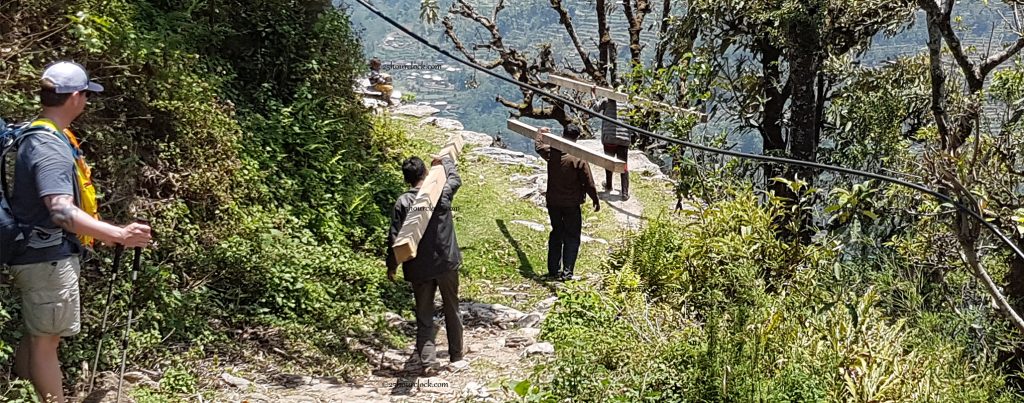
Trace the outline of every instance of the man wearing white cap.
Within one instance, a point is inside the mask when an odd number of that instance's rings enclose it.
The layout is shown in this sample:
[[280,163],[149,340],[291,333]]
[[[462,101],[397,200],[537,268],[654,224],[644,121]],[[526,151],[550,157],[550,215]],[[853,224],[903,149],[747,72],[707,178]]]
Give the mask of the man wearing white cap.
[[14,370],[21,377],[30,379],[44,402],[64,402],[61,371],[57,351],[61,337],[76,335],[80,331],[79,272],[79,256],[83,248],[75,235],[86,235],[112,244],[116,243],[129,247],[145,247],[150,241],[150,227],[135,223],[121,228],[98,220],[78,208],[80,191],[76,176],[74,149],[63,131],[84,111],[89,96],[104,91],[102,86],[90,80],[83,66],[70,62],[59,62],[51,65],[44,71],[39,95],[42,106],[40,117],[29,123],[17,151],[13,185],[9,200],[12,211],[20,224],[31,227],[25,251],[14,255],[11,264],[11,275],[22,296],[22,314],[27,330],[17,350]]

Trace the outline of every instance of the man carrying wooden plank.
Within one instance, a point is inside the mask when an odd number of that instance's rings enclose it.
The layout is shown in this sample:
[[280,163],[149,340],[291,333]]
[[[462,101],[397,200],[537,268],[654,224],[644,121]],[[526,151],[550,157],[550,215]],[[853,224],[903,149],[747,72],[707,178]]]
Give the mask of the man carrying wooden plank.
[[[589,165],[575,156],[567,154],[537,140],[535,147],[536,152],[548,163],[547,179],[546,203],[552,227],[549,237],[547,258],[548,278],[560,281],[565,281],[574,278],[574,268],[580,244],[582,224],[581,204],[585,201],[585,195],[589,195],[592,200],[595,211],[600,211],[600,204]],[[568,124],[563,131],[563,138],[575,143],[581,133],[575,124]],[[539,128],[537,134],[538,139],[549,133],[549,128]]]
[[412,157],[403,162],[402,169],[405,182],[411,186],[410,190],[400,196],[396,202],[392,215],[386,263],[388,278],[393,282],[399,262],[393,247],[407,217],[416,208],[429,208],[433,209],[416,247],[414,257],[402,263],[404,279],[410,282],[414,293],[417,328],[416,352],[427,375],[436,372],[438,365],[435,349],[436,330],[433,321],[435,292],[440,289],[449,347],[449,356],[452,363],[463,360],[463,329],[459,315],[458,272],[462,258],[455,234],[452,216],[452,200],[461,183],[452,154],[443,153],[440,157],[433,159],[432,166],[442,165],[447,177],[435,206],[413,206],[428,174],[421,158]]
[[[630,132],[626,129],[607,121],[602,121],[601,134],[601,140],[604,152],[607,155],[616,157],[624,161],[628,161],[628,149],[631,142]],[[595,105],[595,110],[601,111],[603,115],[613,119],[617,119],[618,103],[615,99],[605,98]],[[629,200],[629,181],[628,164],[625,171],[620,174],[620,179],[621,189],[620,194],[622,201]],[[610,193],[613,187],[612,184],[613,175],[612,171],[605,169],[605,180],[603,183],[603,190]]]
[[618,173],[625,172],[626,162],[613,157],[608,156],[599,151],[593,150],[579,145],[575,142],[561,137],[554,136],[550,133],[546,131],[542,133],[537,128],[514,119],[507,119],[508,128],[512,131],[527,137],[537,142],[545,144],[566,154],[576,157],[583,161]]

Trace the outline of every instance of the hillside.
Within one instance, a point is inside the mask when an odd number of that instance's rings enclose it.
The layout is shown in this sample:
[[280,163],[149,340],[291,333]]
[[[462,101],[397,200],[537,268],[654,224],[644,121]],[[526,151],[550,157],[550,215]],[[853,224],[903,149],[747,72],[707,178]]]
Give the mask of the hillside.
[[[352,10],[354,23],[364,44],[367,58],[377,57],[386,63],[398,65],[409,64],[428,68],[389,70],[395,79],[396,89],[416,95],[414,102],[429,104],[441,110],[438,116],[454,118],[464,122],[467,129],[503,137],[517,151],[532,153],[531,146],[526,140],[502,129],[508,110],[493,100],[497,94],[512,99],[521,99],[520,91],[504,83],[466,68],[407,37],[354,3],[340,2]],[[535,56],[539,43],[551,43],[555,54],[574,59],[575,51],[565,30],[558,22],[558,16],[547,0],[508,1],[496,24],[510,46]],[[963,21],[957,26],[964,34],[964,44],[982,53],[991,52],[994,46],[1011,41],[1015,36],[1005,22],[1005,16],[1010,14],[1010,8],[999,2],[963,2],[954,11]],[[869,48],[855,58],[863,66],[875,66],[898,58],[923,54],[927,37],[923,14],[919,12],[913,19],[896,31],[879,33]],[[444,27],[427,25],[419,19],[419,9],[399,0],[375,2],[376,7],[434,43],[460,56],[444,33]],[[581,38],[594,38],[598,36],[596,15],[593,0],[564,0]],[[610,9],[608,22],[613,39],[618,45],[618,70],[628,70],[629,57],[627,26],[621,6],[613,4]],[[653,1],[651,7],[653,11],[645,23],[641,34],[645,61],[653,58],[661,1]],[[480,27],[459,17],[454,17],[455,25],[463,41],[480,41],[487,36]],[[747,133],[730,138],[746,152],[760,152],[760,140]],[[486,15],[494,8],[494,0],[468,1]],[[707,127],[712,132],[738,130],[736,121]],[[594,40],[584,40],[584,45],[595,58],[597,50]],[[440,11],[444,14],[450,1],[441,1]],[[480,86],[473,88],[466,86],[469,81],[477,81]],[[685,13],[677,6],[672,15]],[[476,57],[483,57],[488,53],[481,51]],[[735,59],[746,55],[734,54]]]

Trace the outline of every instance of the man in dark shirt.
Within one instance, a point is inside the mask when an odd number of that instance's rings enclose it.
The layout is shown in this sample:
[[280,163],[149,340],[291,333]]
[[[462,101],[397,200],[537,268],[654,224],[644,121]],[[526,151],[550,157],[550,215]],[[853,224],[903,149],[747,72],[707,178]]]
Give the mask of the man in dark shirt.
[[21,225],[31,226],[25,251],[12,257],[11,266],[12,277],[22,296],[22,314],[27,330],[18,347],[15,357],[15,371],[20,377],[30,379],[43,402],[64,402],[58,347],[62,337],[72,336],[80,332],[79,258],[82,248],[76,235],[86,235],[110,244],[120,244],[126,247],[144,247],[151,241],[150,227],[140,224],[130,224],[124,227],[115,226],[96,219],[81,209],[77,200],[80,190],[76,177],[75,159],[70,141],[63,132],[84,111],[89,97],[103,91],[103,86],[90,81],[83,66],[70,62],[59,62],[51,65],[44,71],[39,96],[42,106],[39,118],[32,121],[23,133],[24,138],[17,150],[13,185],[9,200],[12,213]]
[[[548,269],[547,277],[563,281],[572,279],[581,239],[582,217],[581,205],[585,200],[585,194],[593,200],[594,211],[601,211],[596,188],[588,164],[576,157],[564,153],[537,140],[535,146],[536,152],[548,163],[546,203],[552,227],[549,237],[547,261]],[[563,131],[563,138],[575,142],[581,133],[575,124],[568,124]],[[549,133],[549,128],[539,128],[538,139],[541,133]]]
[[[451,207],[453,197],[462,184],[454,162],[449,156],[434,160],[432,165],[442,165],[448,177],[426,228],[418,244],[416,257],[403,263],[403,273],[405,280],[410,282],[414,293],[417,328],[416,352],[427,371],[435,371],[438,364],[434,344],[436,333],[433,320],[435,292],[440,289],[449,348],[449,360],[453,363],[463,359],[463,330],[459,314],[459,303],[458,292],[459,282],[458,271],[462,258],[455,234]],[[413,207],[417,195],[428,172],[421,158],[411,157],[404,162],[402,167],[404,179],[412,188],[398,198],[394,207],[389,235],[386,261],[388,278],[393,281],[398,264],[392,247],[408,214]]]

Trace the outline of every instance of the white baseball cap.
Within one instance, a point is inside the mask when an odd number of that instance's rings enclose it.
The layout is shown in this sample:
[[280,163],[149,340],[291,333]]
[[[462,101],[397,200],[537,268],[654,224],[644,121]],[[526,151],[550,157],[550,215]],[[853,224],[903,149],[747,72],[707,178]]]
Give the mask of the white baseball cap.
[[47,67],[42,76],[43,80],[48,80],[54,84],[56,93],[61,94],[73,93],[79,91],[103,92],[104,87],[97,83],[90,81],[88,75],[83,66],[77,63],[66,61],[63,61],[54,63]]

